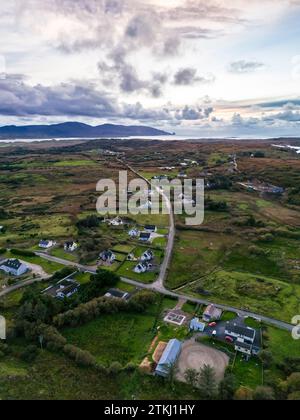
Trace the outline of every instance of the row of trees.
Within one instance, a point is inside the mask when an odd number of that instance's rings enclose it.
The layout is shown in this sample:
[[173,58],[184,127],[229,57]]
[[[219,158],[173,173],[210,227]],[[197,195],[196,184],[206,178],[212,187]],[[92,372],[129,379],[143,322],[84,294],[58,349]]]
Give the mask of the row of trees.
[[111,314],[121,312],[144,312],[148,306],[153,304],[156,299],[156,294],[150,291],[141,291],[133,296],[130,301],[126,301],[102,297],[94,299],[84,304],[79,305],[77,308],[57,315],[53,321],[56,327],[60,328],[68,326],[75,327],[86,323],[98,317],[102,314]]

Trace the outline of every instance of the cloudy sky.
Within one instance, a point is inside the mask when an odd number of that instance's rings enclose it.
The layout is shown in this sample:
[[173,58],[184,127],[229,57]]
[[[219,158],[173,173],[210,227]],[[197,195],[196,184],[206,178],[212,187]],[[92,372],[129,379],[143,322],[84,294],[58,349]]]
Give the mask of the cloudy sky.
[[74,120],[95,124],[107,123],[142,124],[170,130],[182,135],[217,136],[259,136],[298,135],[300,126],[300,0],[72,0],[13,0],[0,3],[0,125],[11,124],[51,123]]

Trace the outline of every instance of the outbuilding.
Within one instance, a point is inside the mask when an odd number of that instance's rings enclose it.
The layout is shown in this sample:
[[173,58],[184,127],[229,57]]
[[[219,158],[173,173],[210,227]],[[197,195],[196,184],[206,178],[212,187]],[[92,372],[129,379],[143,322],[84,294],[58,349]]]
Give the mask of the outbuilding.
[[159,376],[166,377],[168,376],[170,368],[174,363],[176,363],[180,355],[182,347],[182,343],[179,340],[175,339],[171,339],[173,340],[170,340],[155,370],[155,374]]

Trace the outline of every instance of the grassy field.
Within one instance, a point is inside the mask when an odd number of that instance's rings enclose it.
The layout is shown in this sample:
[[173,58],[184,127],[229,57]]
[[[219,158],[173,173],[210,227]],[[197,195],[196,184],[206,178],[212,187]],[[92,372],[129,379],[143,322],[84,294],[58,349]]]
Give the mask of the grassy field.
[[188,286],[182,291],[197,296],[205,291],[209,294],[208,299],[218,303],[228,304],[241,309],[248,310],[285,321],[290,322],[293,316],[300,312],[300,285],[286,283],[268,277],[256,276],[247,273],[219,271],[198,281],[192,286]]
[[182,384],[176,384],[172,387],[162,379],[140,374],[139,372],[130,373],[124,372],[115,377],[108,375],[104,375],[94,370],[80,368],[64,357],[43,351],[39,356],[35,363],[25,366],[16,359],[4,359],[2,363],[5,370],[0,377],[0,398],[4,400],[118,400],[144,399],[149,400],[184,400],[197,397],[189,387]]

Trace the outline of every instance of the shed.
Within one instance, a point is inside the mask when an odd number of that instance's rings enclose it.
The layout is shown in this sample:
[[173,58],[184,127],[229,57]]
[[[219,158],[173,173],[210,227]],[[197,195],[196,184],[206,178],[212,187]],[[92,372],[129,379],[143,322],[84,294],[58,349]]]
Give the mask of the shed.
[[190,323],[190,330],[193,331],[203,332],[204,331],[206,326],[205,323],[201,322],[199,318],[193,318]]
[[156,368],[155,373],[155,374],[159,376],[166,377],[168,376],[170,365],[174,364],[177,360],[180,354],[182,346],[182,344],[179,340],[175,339],[171,339],[173,340],[170,340]]

